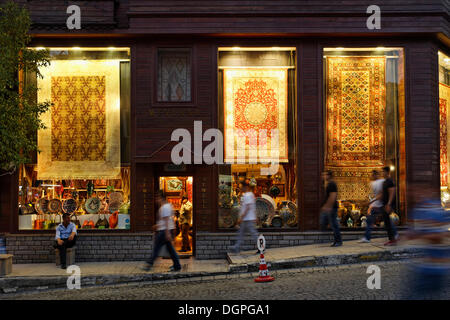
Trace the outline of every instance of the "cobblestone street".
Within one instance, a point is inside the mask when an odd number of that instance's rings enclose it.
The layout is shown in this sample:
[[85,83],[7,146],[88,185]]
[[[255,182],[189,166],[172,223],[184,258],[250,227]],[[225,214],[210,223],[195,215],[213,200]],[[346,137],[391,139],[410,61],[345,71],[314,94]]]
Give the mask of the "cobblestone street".
[[[7,299],[60,299],[64,300],[79,299],[96,299],[100,300],[117,299],[174,299],[178,300],[189,299],[197,300],[208,299],[227,300],[302,299],[401,299],[404,286],[408,281],[407,263],[403,262],[382,262],[376,264],[381,268],[381,290],[369,290],[366,285],[367,280],[370,275],[366,273],[369,264],[364,264],[304,269],[284,270],[272,273],[277,279],[271,283],[257,283],[253,282],[254,274],[240,274],[238,278],[205,280],[197,280],[174,282],[169,280],[164,283],[155,284],[123,285],[83,288],[79,290],[58,290],[36,293],[9,295],[0,298]],[[447,285],[443,298],[450,299],[450,286]]]

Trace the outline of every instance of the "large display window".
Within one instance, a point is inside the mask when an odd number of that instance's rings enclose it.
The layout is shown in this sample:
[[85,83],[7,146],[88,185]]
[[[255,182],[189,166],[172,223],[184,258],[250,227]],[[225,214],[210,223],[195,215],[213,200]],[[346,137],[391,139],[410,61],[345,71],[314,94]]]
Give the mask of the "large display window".
[[449,121],[450,93],[450,58],[442,52],[438,52],[439,66],[439,110],[440,132],[440,176],[441,196],[442,204],[445,208],[450,209],[450,201],[449,178],[448,176],[449,172],[448,151],[449,153],[449,137],[448,133]]
[[296,122],[296,48],[234,48],[218,48],[219,126],[224,134],[224,165],[219,165],[218,188],[219,213],[218,218],[218,227],[226,229],[235,228],[239,215],[242,192],[242,183],[246,181],[253,186],[256,199],[257,227],[262,228],[298,228],[297,180]]
[[62,213],[69,213],[79,229],[130,229],[130,223],[130,68],[130,48],[49,48],[51,56],[51,65],[40,69],[41,77],[31,72],[25,72],[25,85],[34,85],[39,89],[36,98],[40,102],[49,101],[53,104],[46,113],[40,116],[46,128],[38,131],[36,135],[39,152],[32,157],[33,161],[21,167],[19,173],[19,230],[42,230],[53,229],[60,223]]
[[[370,201],[376,196],[372,188],[372,171],[378,172],[379,179],[383,179],[383,167],[390,167],[390,176],[396,184],[395,208],[390,218],[399,225],[403,203],[400,181],[402,166],[400,159],[400,125],[404,108],[403,50],[399,48],[380,48],[325,48],[323,60],[324,90],[324,170],[331,170],[338,188],[338,201],[339,205],[338,216],[341,226],[350,228],[365,227],[367,213]],[[375,225],[382,227],[384,222],[379,218]]]

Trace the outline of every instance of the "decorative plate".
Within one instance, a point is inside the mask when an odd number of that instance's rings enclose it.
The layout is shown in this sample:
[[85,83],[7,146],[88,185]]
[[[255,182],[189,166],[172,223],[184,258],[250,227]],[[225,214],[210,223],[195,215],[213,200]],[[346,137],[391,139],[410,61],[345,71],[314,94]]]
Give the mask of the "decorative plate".
[[275,212],[275,209],[270,201],[266,199],[261,197],[257,197],[256,200],[256,214],[257,218],[261,221],[264,221]]
[[274,185],[269,189],[269,194],[273,197],[277,197],[281,192],[281,191],[278,186]]
[[266,194],[262,194],[261,197],[269,201],[270,201],[274,208],[276,208],[276,204],[273,198],[270,196]]
[[85,204],[85,208],[88,213],[93,214],[97,213],[100,209],[101,205],[101,203],[100,199],[96,197],[92,197],[92,198],[87,199]]
[[43,197],[36,202],[35,208],[38,213],[44,214],[48,212],[48,207],[49,201]]
[[109,196],[110,203],[116,202],[123,203],[123,196],[121,192],[112,192]]
[[77,202],[73,199],[66,199],[63,203],[63,211],[70,214],[76,211],[77,207]]
[[51,213],[57,213],[61,212],[62,208],[62,204],[60,200],[58,199],[53,199],[49,201],[48,206],[48,211]]
[[271,224],[271,226],[277,228],[281,228],[282,226],[282,219],[281,217],[277,215],[278,216],[273,217]]
[[109,211],[112,213],[116,212],[117,210],[118,212],[121,205],[121,202],[115,201],[114,202],[110,202],[109,205]]

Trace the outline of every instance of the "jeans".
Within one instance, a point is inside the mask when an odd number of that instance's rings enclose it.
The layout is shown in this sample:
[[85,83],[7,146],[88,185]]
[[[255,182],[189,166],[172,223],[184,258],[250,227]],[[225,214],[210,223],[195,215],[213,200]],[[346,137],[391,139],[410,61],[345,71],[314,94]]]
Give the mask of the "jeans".
[[181,268],[180,261],[179,263],[179,258],[171,242],[167,240],[165,234],[165,230],[161,230],[156,232],[154,246],[151,258],[147,262],[151,265],[153,265],[153,263],[157,257],[161,249],[165,244],[166,246],[168,251],[174,264],[174,268],[177,269]]
[[323,212],[321,212],[320,217],[320,227],[322,231],[326,230],[327,224],[329,223],[333,231],[334,237],[334,242],[338,243],[342,243],[342,241],[339,224],[338,225],[337,218],[337,208],[332,208],[331,211]]
[[[388,233],[389,240],[394,240],[397,233],[397,231],[395,225],[390,219],[389,214],[386,214],[386,213],[383,207],[375,207],[371,209],[371,214],[367,216],[367,221],[366,219],[367,224],[365,233],[365,237],[367,240],[371,240],[371,233],[372,227],[376,220],[377,216],[381,214],[382,215],[385,226]],[[387,223],[386,221],[386,217],[387,217],[389,221]]]
[[250,220],[248,221],[242,221],[240,225],[240,228],[238,232],[236,240],[236,244],[233,247],[233,251],[238,252],[240,251],[241,244],[242,244],[245,233],[250,233],[255,244],[255,246],[258,238],[258,234],[255,227],[255,222]]
[[383,209],[382,207],[373,207],[370,212],[370,215],[367,215],[367,219],[366,222],[367,224],[365,232],[365,237],[367,240],[371,240],[371,233],[373,224],[377,221],[376,220],[377,216],[381,214],[382,215],[384,210]]
[[383,207],[382,210],[384,224],[388,235],[388,239],[391,241],[394,241],[395,239],[396,233],[397,233],[395,225],[392,222],[389,215]]
[[64,239],[60,239],[64,242],[63,243],[62,245],[59,245],[57,241],[55,239],[55,243],[54,248],[58,249],[60,253],[60,261],[61,265],[65,266],[66,264],[66,252],[67,248],[72,248],[76,243],[77,236],[75,236],[73,240]]

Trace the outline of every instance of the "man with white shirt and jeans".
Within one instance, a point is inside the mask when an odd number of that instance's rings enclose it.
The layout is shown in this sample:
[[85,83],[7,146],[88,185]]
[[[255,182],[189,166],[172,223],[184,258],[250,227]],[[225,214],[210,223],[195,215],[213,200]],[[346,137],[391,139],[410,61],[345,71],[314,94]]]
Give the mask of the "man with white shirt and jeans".
[[237,236],[236,244],[232,248],[232,252],[236,254],[240,253],[240,249],[245,233],[250,233],[256,245],[258,234],[255,227],[256,225],[256,206],[255,197],[250,187],[249,183],[246,180],[243,184],[243,189],[244,193],[241,199],[240,217],[237,223],[241,225]]
[[170,203],[166,202],[165,193],[161,190],[159,190],[156,195],[156,201],[160,208],[158,212],[155,237],[154,246],[151,258],[147,262],[143,269],[146,271],[150,270],[153,266],[153,264],[163,246],[166,245],[168,251],[174,264],[170,267],[170,271],[177,271],[181,270],[181,266],[179,260],[179,258],[172,244],[172,230],[176,228],[173,219],[173,207]]
[[375,222],[377,216],[383,214],[383,204],[382,200],[383,192],[383,184],[385,179],[379,177],[379,174],[377,170],[373,170],[371,176],[371,181],[372,179],[371,186],[372,192],[368,210],[367,215],[365,236],[358,242],[363,243],[369,243],[371,239],[371,232],[372,226]]

